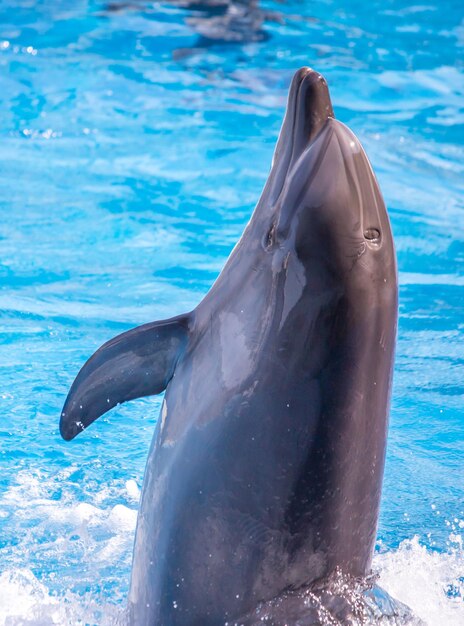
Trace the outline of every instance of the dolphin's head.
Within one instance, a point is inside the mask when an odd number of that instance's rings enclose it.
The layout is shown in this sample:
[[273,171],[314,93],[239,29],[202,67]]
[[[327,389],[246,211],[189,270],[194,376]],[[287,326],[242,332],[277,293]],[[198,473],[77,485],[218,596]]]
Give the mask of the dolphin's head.
[[274,269],[278,265],[277,258],[283,259],[295,256],[307,275],[317,266],[320,273],[346,283],[347,277],[359,286],[370,286],[371,282],[396,283],[396,264],[391,231],[387,213],[377,182],[363,148],[354,134],[343,124],[335,119],[326,81],[319,73],[304,67],[295,74],[290,89],[287,110],[275,152],[270,176],[256,210],[256,225],[263,234],[261,246],[275,256]]

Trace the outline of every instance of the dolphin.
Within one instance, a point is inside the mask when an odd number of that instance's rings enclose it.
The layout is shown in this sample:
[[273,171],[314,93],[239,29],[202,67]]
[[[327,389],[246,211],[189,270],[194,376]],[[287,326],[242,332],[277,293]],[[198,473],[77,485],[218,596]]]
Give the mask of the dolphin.
[[[349,623],[356,611],[367,611],[380,591],[369,582],[382,485],[397,322],[397,266],[391,227],[381,192],[365,152],[351,130],[335,119],[326,80],[313,69],[301,68],[291,82],[287,108],[268,179],[250,220],[214,285],[192,312],[132,329],[105,343],[83,366],[71,388],[61,415],[60,432],[69,441],[118,403],[166,391],[146,466],[137,525],[128,606],[128,622],[137,625],[173,626],[270,623],[274,626]],[[407,608],[392,602],[391,614],[407,614]]]

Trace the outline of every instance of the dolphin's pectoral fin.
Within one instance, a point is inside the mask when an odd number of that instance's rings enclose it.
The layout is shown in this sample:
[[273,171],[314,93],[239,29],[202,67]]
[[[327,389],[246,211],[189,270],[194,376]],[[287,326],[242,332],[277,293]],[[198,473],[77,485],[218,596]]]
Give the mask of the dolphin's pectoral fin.
[[174,372],[176,364],[188,341],[189,316],[185,315],[163,321],[149,323],[120,334],[103,345],[84,365],[74,381],[63,408],[60,421],[60,433],[64,439],[71,440],[100,416],[116,405],[132,399],[160,393],[165,389]]

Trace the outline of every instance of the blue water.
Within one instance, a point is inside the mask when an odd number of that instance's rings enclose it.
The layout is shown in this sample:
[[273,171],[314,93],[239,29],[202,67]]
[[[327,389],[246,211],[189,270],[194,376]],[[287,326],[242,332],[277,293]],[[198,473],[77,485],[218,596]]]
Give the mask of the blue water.
[[241,233],[264,184],[285,106],[291,74],[302,65],[312,66],[327,76],[337,117],[350,126],[361,139],[375,169],[388,206],[398,253],[400,288],[400,316],[389,444],[375,564],[381,583],[432,625],[464,624],[464,346],[464,29],[462,1],[408,3],[397,0],[330,2],[265,1],[251,16],[233,20],[168,2],[113,2],[109,12],[104,2],[60,0],[2,0],[0,8],[0,624],[116,624],[128,590],[135,519],[145,460],[160,406],[160,398],[143,399],[115,409],[69,445],[60,439],[57,422],[68,388],[85,359],[103,342],[133,325],[182,313],[194,307],[208,290]]

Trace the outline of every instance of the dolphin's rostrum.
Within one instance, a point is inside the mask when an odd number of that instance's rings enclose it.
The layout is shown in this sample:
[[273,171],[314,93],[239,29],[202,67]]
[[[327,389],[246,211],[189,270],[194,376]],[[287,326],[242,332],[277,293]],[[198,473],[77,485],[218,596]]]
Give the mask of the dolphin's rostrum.
[[[137,525],[128,613],[131,624],[165,626],[244,624],[302,625],[349,622],[356,610],[366,612],[374,594],[346,594],[337,580],[352,581],[351,590],[369,574],[376,532],[384,462],[397,317],[397,270],[391,230],[382,196],[368,160],[354,133],[335,119],[326,82],[320,74],[305,67],[297,72],[290,87],[288,106],[267,183],[247,227],[214,285],[195,310],[182,316],[133,329],[104,344],[83,367],[74,382],[61,414],[60,431],[69,440],[117,403],[166,390],[161,415],[148,458]],[[391,604],[393,614],[406,608]]]

